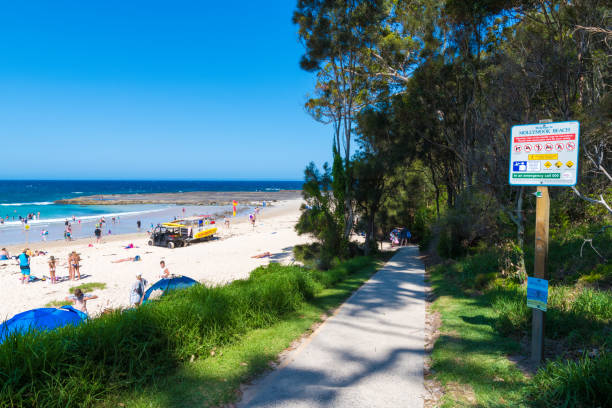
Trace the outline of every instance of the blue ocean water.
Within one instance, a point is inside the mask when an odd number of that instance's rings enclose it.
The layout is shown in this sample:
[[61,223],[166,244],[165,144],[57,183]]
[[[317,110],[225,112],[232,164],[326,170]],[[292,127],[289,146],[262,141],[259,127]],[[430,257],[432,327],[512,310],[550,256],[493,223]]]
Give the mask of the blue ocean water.
[[[86,238],[92,235],[96,223],[103,217],[110,222],[104,230],[104,234],[119,234],[137,232],[136,221],[140,221],[145,229],[152,225],[185,215],[206,214],[220,216],[231,211],[231,206],[187,206],[184,212],[182,206],[156,205],[137,205],[87,206],[54,204],[56,200],[86,195],[106,194],[161,193],[199,191],[269,191],[302,188],[302,182],[296,181],[108,181],[70,181],[0,180],[0,245],[63,239],[64,224],[67,220],[73,225],[73,238]],[[20,216],[25,218],[29,214],[33,214],[37,216],[25,225],[19,220]],[[243,215],[250,210],[249,206],[239,206],[238,211],[239,215]],[[42,234],[46,229],[47,235]]]
[[[292,189],[301,189],[303,183],[298,181],[167,181],[117,180],[110,181],[98,180],[91,181],[83,180],[0,180],[0,217],[9,217],[9,221],[17,220],[19,216],[24,217],[31,213],[40,213],[42,218],[49,219],[92,216],[104,214],[109,212],[109,206],[89,206],[59,205],[52,203],[57,200],[87,195],[104,194],[159,193],[201,191],[266,191]],[[112,211],[121,213],[138,211],[141,207],[129,206],[113,206]]]

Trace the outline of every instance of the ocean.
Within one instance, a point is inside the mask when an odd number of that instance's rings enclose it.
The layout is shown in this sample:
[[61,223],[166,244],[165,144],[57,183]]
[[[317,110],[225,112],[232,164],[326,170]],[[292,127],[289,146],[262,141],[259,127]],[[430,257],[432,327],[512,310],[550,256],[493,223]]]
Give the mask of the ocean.
[[[0,244],[11,244],[25,242],[37,242],[45,238],[40,234],[44,228],[50,232],[45,239],[54,240],[63,238],[63,225],[66,220],[81,220],[73,226],[73,238],[89,237],[94,224],[103,216],[109,221],[114,217],[120,222],[109,224],[107,233],[122,233],[135,232],[134,227],[136,220],[140,220],[144,228],[180,215],[177,206],[159,205],[140,205],[86,206],[53,204],[57,200],[99,194],[164,193],[201,191],[261,191],[298,190],[302,188],[303,181],[240,181],[236,180],[224,181],[189,181],[95,180],[91,181],[83,180],[0,180],[0,215],[5,223],[0,224]],[[230,209],[222,206],[188,207],[185,214],[205,213],[220,214]],[[30,229],[26,231],[18,218],[40,213],[40,219],[29,220]]]

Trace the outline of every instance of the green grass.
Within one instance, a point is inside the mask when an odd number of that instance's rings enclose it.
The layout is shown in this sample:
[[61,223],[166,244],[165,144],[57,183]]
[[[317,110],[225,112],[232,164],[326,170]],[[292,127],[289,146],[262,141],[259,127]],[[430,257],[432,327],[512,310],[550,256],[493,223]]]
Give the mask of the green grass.
[[89,283],[84,283],[76,286],[70,287],[69,291],[72,295],[75,289],[81,289],[82,292],[85,293],[98,289],[102,290],[106,288],[106,283],[98,282],[87,282]]
[[[49,332],[34,332],[11,336],[0,345],[0,406],[23,407],[37,406],[52,407],[90,406],[101,404],[110,397],[129,392],[159,395],[159,406],[165,406],[164,398],[170,401],[192,398],[201,406],[202,401],[228,401],[235,397],[233,389],[222,387],[228,381],[234,388],[240,381],[264,369],[265,363],[316,320],[318,312],[338,303],[375,270],[374,259],[361,257],[345,262],[330,271],[314,271],[295,266],[286,267],[275,264],[255,270],[249,279],[234,282],[222,287],[209,288],[199,285],[169,294],[136,310],[108,314],[75,327],[69,326]],[[173,375],[198,386],[190,391],[170,391]],[[220,366],[209,368],[207,361],[218,361],[210,353],[225,350],[233,359],[218,359]],[[274,327],[279,330],[258,343],[264,348],[248,351],[256,344],[255,337]],[[205,392],[199,381],[207,378],[220,387]],[[279,339],[267,349],[266,342],[278,335]],[[241,344],[245,346],[232,354],[231,349]],[[234,371],[223,371],[224,364],[233,367]],[[307,310],[310,301],[315,309]]]
[[51,301],[45,304],[45,307],[58,307],[71,304],[72,303],[64,300],[53,300],[55,301]]
[[553,361],[540,370],[528,388],[530,398],[534,406],[545,407],[565,408],[596,407],[612,407],[612,354],[605,353],[597,358],[591,358],[585,355],[577,361]]
[[[530,331],[531,311],[526,305],[526,288],[511,279],[500,279],[498,260],[501,256],[494,250],[489,250],[459,260],[430,268],[431,282],[438,297],[433,306],[442,315],[441,335],[432,352],[432,368],[436,377],[447,388],[443,407],[474,405],[485,407],[512,406],[605,406],[604,398],[608,398],[600,384],[608,384],[598,378],[612,378],[612,365],[604,353],[599,357],[584,357],[579,361],[548,361],[538,372],[532,382],[527,382],[519,370],[507,359],[507,355],[523,353],[516,339]],[[589,349],[604,350],[612,345],[612,293],[608,290],[562,284],[552,285],[549,289],[548,310],[546,314],[546,337],[563,343],[567,351]],[[535,389],[531,384],[539,384]]]
[[277,323],[269,327],[249,331],[236,342],[216,349],[214,355],[181,365],[175,374],[158,380],[154,385],[123,394],[102,404],[103,407],[116,407],[121,402],[127,407],[143,408],[164,407],[213,407],[236,401],[239,386],[261,373],[269,369],[269,364],[297,338],[307,331],[315,323],[320,321],[321,315],[337,307],[369,278],[375,270],[375,264],[370,264],[363,267],[335,286],[322,290],[310,301],[304,303],[296,310]]
[[500,316],[490,300],[482,296],[474,297],[465,294],[443,271],[443,266],[430,271],[431,284],[438,296],[432,309],[440,313],[443,323],[440,329],[440,336],[435,345],[432,355],[432,368],[435,378],[446,387],[446,393],[443,400],[443,407],[472,406],[494,407],[513,406],[521,406],[524,395],[523,388],[526,384],[526,380],[522,373],[506,358],[507,354],[519,353],[520,347],[516,341],[501,334],[495,327],[495,321]]

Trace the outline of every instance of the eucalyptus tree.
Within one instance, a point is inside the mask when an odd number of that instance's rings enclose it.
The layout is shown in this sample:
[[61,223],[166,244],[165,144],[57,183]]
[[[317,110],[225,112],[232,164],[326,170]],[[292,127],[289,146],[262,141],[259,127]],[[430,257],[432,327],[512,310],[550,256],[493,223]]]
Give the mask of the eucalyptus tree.
[[[368,78],[362,74],[362,65],[363,53],[379,28],[379,22],[384,14],[384,0],[299,0],[293,16],[293,22],[298,25],[298,34],[305,48],[305,54],[301,57],[300,65],[305,70],[318,73],[318,81],[315,93],[307,103],[307,108],[318,120],[327,120],[334,124],[334,144],[343,157],[345,177],[350,181],[351,177],[351,164],[352,144],[354,136],[355,115],[365,104],[368,88]],[[353,224],[353,207],[352,194],[349,181],[345,186],[345,238],[349,237]]]

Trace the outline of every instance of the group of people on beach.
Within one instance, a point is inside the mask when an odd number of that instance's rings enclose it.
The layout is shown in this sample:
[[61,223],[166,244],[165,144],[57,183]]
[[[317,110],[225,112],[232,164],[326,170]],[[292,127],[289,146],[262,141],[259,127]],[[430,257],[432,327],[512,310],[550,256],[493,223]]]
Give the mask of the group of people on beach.
[[[15,259],[18,263],[21,273],[21,284],[29,284],[32,278],[31,271],[31,258],[35,256],[40,256],[47,255],[47,252],[40,250],[31,251],[29,248],[25,248],[18,256],[11,257],[5,247],[0,252],[0,260],[4,260]],[[73,250],[68,256],[69,280],[81,280],[80,267],[80,255]],[[51,255],[48,262],[50,278],[52,284],[57,283],[56,270],[58,262],[57,258]]]
[[[40,218],[40,212],[36,212],[38,213],[29,213],[24,217],[20,215],[17,216],[19,221],[20,221],[24,224],[27,224],[29,220],[39,220]],[[4,223],[9,221],[10,219],[9,215],[4,216],[6,217],[0,217],[0,224],[4,224]],[[13,215],[11,220],[15,221],[15,215]]]
[[[18,256],[11,257],[6,247],[0,250],[0,260],[8,260],[13,259],[18,262],[21,272],[21,277],[20,279],[22,284],[29,284],[31,276],[31,257],[36,256],[46,255],[46,251],[38,251],[32,252],[29,248],[25,248]],[[136,282],[131,286],[129,296],[131,307],[137,307],[141,305],[144,299],[147,282],[139,272],[136,277]],[[86,305],[88,300],[98,299],[98,296],[85,293],[79,288],[76,287],[72,295],[64,299],[73,303],[75,308],[87,314],[87,309]],[[68,256],[67,261],[69,275],[67,280],[81,280],[80,267],[81,256],[75,251],[72,251]],[[48,261],[50,280],[52,284],[59,282],[57,275],[58,259],[51,254]],[[159,278],[170,278],[171,274],[164,260],[160,260],[160,267]],[[141,261],[140,256],[136,256],[118,260],[111,262],[116,263],[128,261]]]

